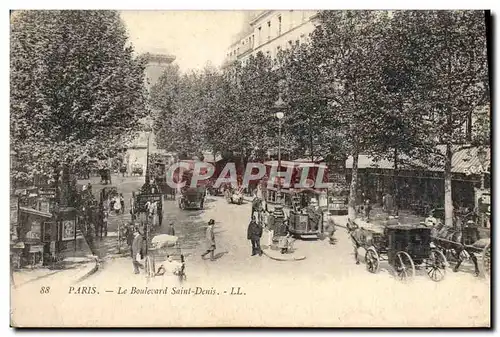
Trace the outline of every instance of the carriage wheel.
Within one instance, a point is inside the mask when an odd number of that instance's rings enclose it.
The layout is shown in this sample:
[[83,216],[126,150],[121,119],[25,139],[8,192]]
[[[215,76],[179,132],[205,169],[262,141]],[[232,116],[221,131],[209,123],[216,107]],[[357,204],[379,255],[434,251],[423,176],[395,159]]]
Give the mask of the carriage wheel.
[[425,262],[425,267],[427,274],[433,281],[438,282],[444,279],[446,272],[447,261],[446,258],[442,252],[438,250],[432,250],[429,258]]
[[482,258],[483,270],[484,274],[489,277],[491,270],[491,251],[490,242],[483,250],[482,254]]
[[372,273],[376,273],[379,271],[380,261],[379,256],[376,250],[372,247],[371,247],[366,251],[365,256],[365,262],[367,270]]
[[400,281],[406,281],[412,279],[415,275],[415,267],[412,259],[409,254],[403,251],[399,251],[396,255],[393,267],[395,270],[396,275]]
[[154,277],[156,272],[155,271],[155,265],[154,258],[148,255],[145,260],[145,270],[146,276],[148,279]]

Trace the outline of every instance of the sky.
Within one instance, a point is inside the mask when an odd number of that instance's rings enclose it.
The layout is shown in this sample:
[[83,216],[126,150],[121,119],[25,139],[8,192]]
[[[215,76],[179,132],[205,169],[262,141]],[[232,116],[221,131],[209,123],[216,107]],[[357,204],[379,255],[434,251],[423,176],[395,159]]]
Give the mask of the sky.
[[225,56],[227,49],[232,41],[232,37],[242,29],[243,21],[243,11],[121,11],[121,15],[127,28],[130,40],[139,54],[145,52],[173,54],[176,58],[175,62],[183,72],[192,69],[201,69],[209,62],[216,66],[220,66]]

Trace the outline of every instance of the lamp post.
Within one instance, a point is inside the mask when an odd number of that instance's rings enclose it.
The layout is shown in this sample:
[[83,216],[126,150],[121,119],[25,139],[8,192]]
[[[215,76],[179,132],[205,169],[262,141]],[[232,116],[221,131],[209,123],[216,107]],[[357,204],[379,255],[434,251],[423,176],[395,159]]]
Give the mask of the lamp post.
[[[276,110],[275,116],[278,120],[279,131],[278,140],[278,168],[281,173],[281,139],[282,119],[284,118],[285,114],[283,110],[285,110],[286,106],[286,104],[283,100],[280,93],[279,99],[275,102],[274,107],[275,111]],[[282,203],[281,192],[281,176],[279,175],[278,187],[278,191],[277,196],[279,198],[279,202]]]

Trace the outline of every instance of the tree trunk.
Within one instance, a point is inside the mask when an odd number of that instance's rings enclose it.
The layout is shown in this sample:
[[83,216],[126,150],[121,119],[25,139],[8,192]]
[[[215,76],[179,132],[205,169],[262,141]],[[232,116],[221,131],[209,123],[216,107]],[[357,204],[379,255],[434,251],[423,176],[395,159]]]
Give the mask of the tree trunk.
[[358,175],[358,159],[359,155],[358,150],[353,151],[352,176],[350,186],[350,190],[348,206],[348,218],[352,220],[356,217],[356,213],[355,209],[356,203],[357,185]]
[[396,215],[398,215],[400,202],[398,178],[399,176],[398,159],[398,155],[397,148],[394,148],[394,165],[393,180],[394,184],[393,186],[394,190],[393,193],[395,203],[396,211]]
[[445,203],[444,201],[445,211],[445,226],[453,226],[453,211],[452,188],[452,171],[451,173],[452,165],[452,157],[453,155],[451,145],[449,142],[446,146],[446,153],[444,173],[444,194]]
[[313,140],[312,125],[312,121],[313,120],[309,119],[309,133],[310,151],[311,161],[314,162],[314,152],[313,147],[314,145]]

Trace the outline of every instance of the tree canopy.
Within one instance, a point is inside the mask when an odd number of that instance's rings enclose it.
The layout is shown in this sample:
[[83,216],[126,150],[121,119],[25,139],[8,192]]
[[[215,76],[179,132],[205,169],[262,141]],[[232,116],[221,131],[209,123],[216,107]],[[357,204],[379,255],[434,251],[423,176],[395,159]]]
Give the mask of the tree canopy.
[[55,161],[75,167],[89,157],[110,157],[123,148],[124,142],[133,135],[137,121],[146,115],[144,80],[144,61],[133,57],[133,48],[128,45],[125,27],[116,11],[55,11],[18,11],[11,16],[11,59],[10,63],[11,95],[10,107],[11,113],[10,124],[12,147],[17,153],[19,166],[12,171],[15,178],[29,180],[36,174],[50,174]]

